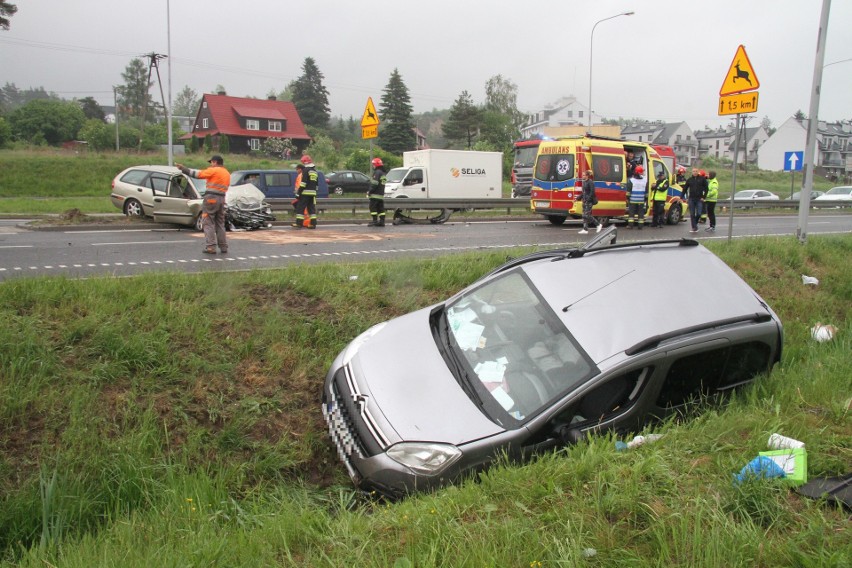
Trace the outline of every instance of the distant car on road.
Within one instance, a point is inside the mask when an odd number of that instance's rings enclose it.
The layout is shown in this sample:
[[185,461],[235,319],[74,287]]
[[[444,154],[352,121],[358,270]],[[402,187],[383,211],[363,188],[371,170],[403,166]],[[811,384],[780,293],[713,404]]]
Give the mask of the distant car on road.
[[[821,191],[812,190],[810,195],[810,199],[813,200],[825,193]],[[801,192],[796,192],[791,195],[791,200],[799,201],[801,197]]]
[[330,193],[337,195],[342,195],[345,193],[366,193],[370,187],[370,178],[362,172],[349,170],[327,172],[326,177]]
[[[839,186],[830,189],[822,195],[815,199],[817,201],[833,201],[852,202],[852,186]],[[844,204],[843,206],[849,206]]]
[[[771,308],[725,263],[694,240],[633,243],[595,247],[594,242],[616,237],[613,226],[583,247],[539,252],[507,262],[445,301],[378,324],[361,333],[334,359],[323,386],[322,411],[339,455],[355,485],[365,491],[397,497],[471,477],[502,457],[519,460],[582,440],[588,434],[599,431],[634,432],[671,414],[692,412],[698,403],[715,400],[769,372],[781,358],[783,326]],[[638,291],[659,289],[662,274],[667,288],[710,298],[724,290],[724,302],[686,302],[662,311],[657,303],[632,301]],[[630,309],[630,325],[621,325],[627,305]]]
[[734,201],[736,207],[747,208],[753,207],[754,202],[772,201],[776,201],[780,199],[778,195],[763,189],[750,189],[736,192],[733,197]]

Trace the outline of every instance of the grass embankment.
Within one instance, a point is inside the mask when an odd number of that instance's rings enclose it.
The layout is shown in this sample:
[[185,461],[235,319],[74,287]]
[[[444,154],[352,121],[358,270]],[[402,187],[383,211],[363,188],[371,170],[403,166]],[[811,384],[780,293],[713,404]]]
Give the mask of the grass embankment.
[[[59,214],[75,208],[86,214],[119,212],[109,200],[111,182],[118,173],[127,167],[144,164],[167,164],[166,153],[73,153],[52,149],[42,151],[32,150],[0,151],[0,215],[30,215]],[[779,172],[747,171],[737,173],[737,189],[761,188],[776,192],[782,199],[790,196],[791,178],[789,173]],[[229,170],[257,168],[289,168],[293,162],[240,155],[226,155],[225,160]],[[198,168],[206,167],[207,154],[175,156],[176,161]],[[720,200],[730,196],[731,170],[718,169],[720,184]],[[813,187],[824,191],[834,185],[824,179],[816,179]],[[509,197],[511,189],[509,182],[503,182],[503,197]],[[802,179],[799,175],[795,191],[800,189]]]
[[[392,504],[364,503],[356,497],[325,431],[319,408],[321,384],[332,359],[350,339],[372,324],[445,298],[518,251],[460,256],[438,260],[304,266],[240,274],[152,275],[121,279],[15,279],[0,284],[0,441],[0,563],[41,566],[448,566],[849,566],[852,541],[847,512],[801,497],[774,481],[732,486],[732,475],[765,447],[769,434],[776,431],[807,442],[810,476],[846,473],[852,460],[850,406],[852,371],[848,325],[852,308],[852,238],[812,236],[804,247],[792,239],[764,239],[708,244],[768,301],[784,321],[786,338],[782,365],[725,406],[691,421],[657,426],[663,440],[625,452],[616,452],[613,437],[600,437],[519,467],[496,467],[476,481]],[[818,320],[840,329],[836,340],[820,345],[809,338],[809,328]],[[819,287],[803,286],[801,274],[819,277]],[[671,300],[672,308],[687,300],[679,291]],[[721,291],[707,302],[725,302]]]

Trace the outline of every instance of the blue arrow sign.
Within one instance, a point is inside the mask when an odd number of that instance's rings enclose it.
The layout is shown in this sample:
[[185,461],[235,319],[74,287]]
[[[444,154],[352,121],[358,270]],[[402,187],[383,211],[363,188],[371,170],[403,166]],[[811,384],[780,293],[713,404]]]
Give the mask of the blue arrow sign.
[[803,151],[790,151],[784,153],[784,171],[801,171],[803,162]]

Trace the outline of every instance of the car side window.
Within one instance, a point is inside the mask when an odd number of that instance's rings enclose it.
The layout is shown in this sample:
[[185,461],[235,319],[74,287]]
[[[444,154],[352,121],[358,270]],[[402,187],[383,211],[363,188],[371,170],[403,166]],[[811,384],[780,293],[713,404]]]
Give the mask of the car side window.
[[282,173],[269,173],[265,174],[267,186],[271,186],[280,187],[289,186],[293,185],[293,181],[289,173],[280,172]]
[[623,182],[624,174],[624,157],[620,156],[615,156],[600,154],[593,154],[592,159],[594,176],[596,181],[604,182],[619,183]]
[[170,178],[162,174],[153,173],[149,180],[149,184],[152,188],[154,192],[154,195],[164,196],[168,195]]
[[771,351],[768,345],[760,342],[750,342],[733,346],[727,346],[684,356],[674,361],[670,367],[657,400],[657,405],[662,408],[668,408],[682,406],[692,402],[698,402],[707,397],[751,381],[757,375],[768,370]]
[[129,170],[120,180],[125,183],[137,185],[145,185],[144,182],[148,176],[150,172],[143,170]]
[[639,368],[609,379],[586,393],[576,404],[572,405],[566,416],[564,412],[562,417],[568,425],[584,426],[607,421],[612,417],[630,407],[640,394],[645,383],[652,370],[651,368]]

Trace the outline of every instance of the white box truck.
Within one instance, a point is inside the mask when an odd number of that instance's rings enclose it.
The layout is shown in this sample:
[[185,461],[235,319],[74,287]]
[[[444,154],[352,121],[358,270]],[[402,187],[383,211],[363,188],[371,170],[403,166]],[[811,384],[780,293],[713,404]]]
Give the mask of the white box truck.
[[403,167],[391,169],[388,173],[385,188],[385,197],[456,199],[502,198],[502,152],[494,152],[427,149],[403,153]]

